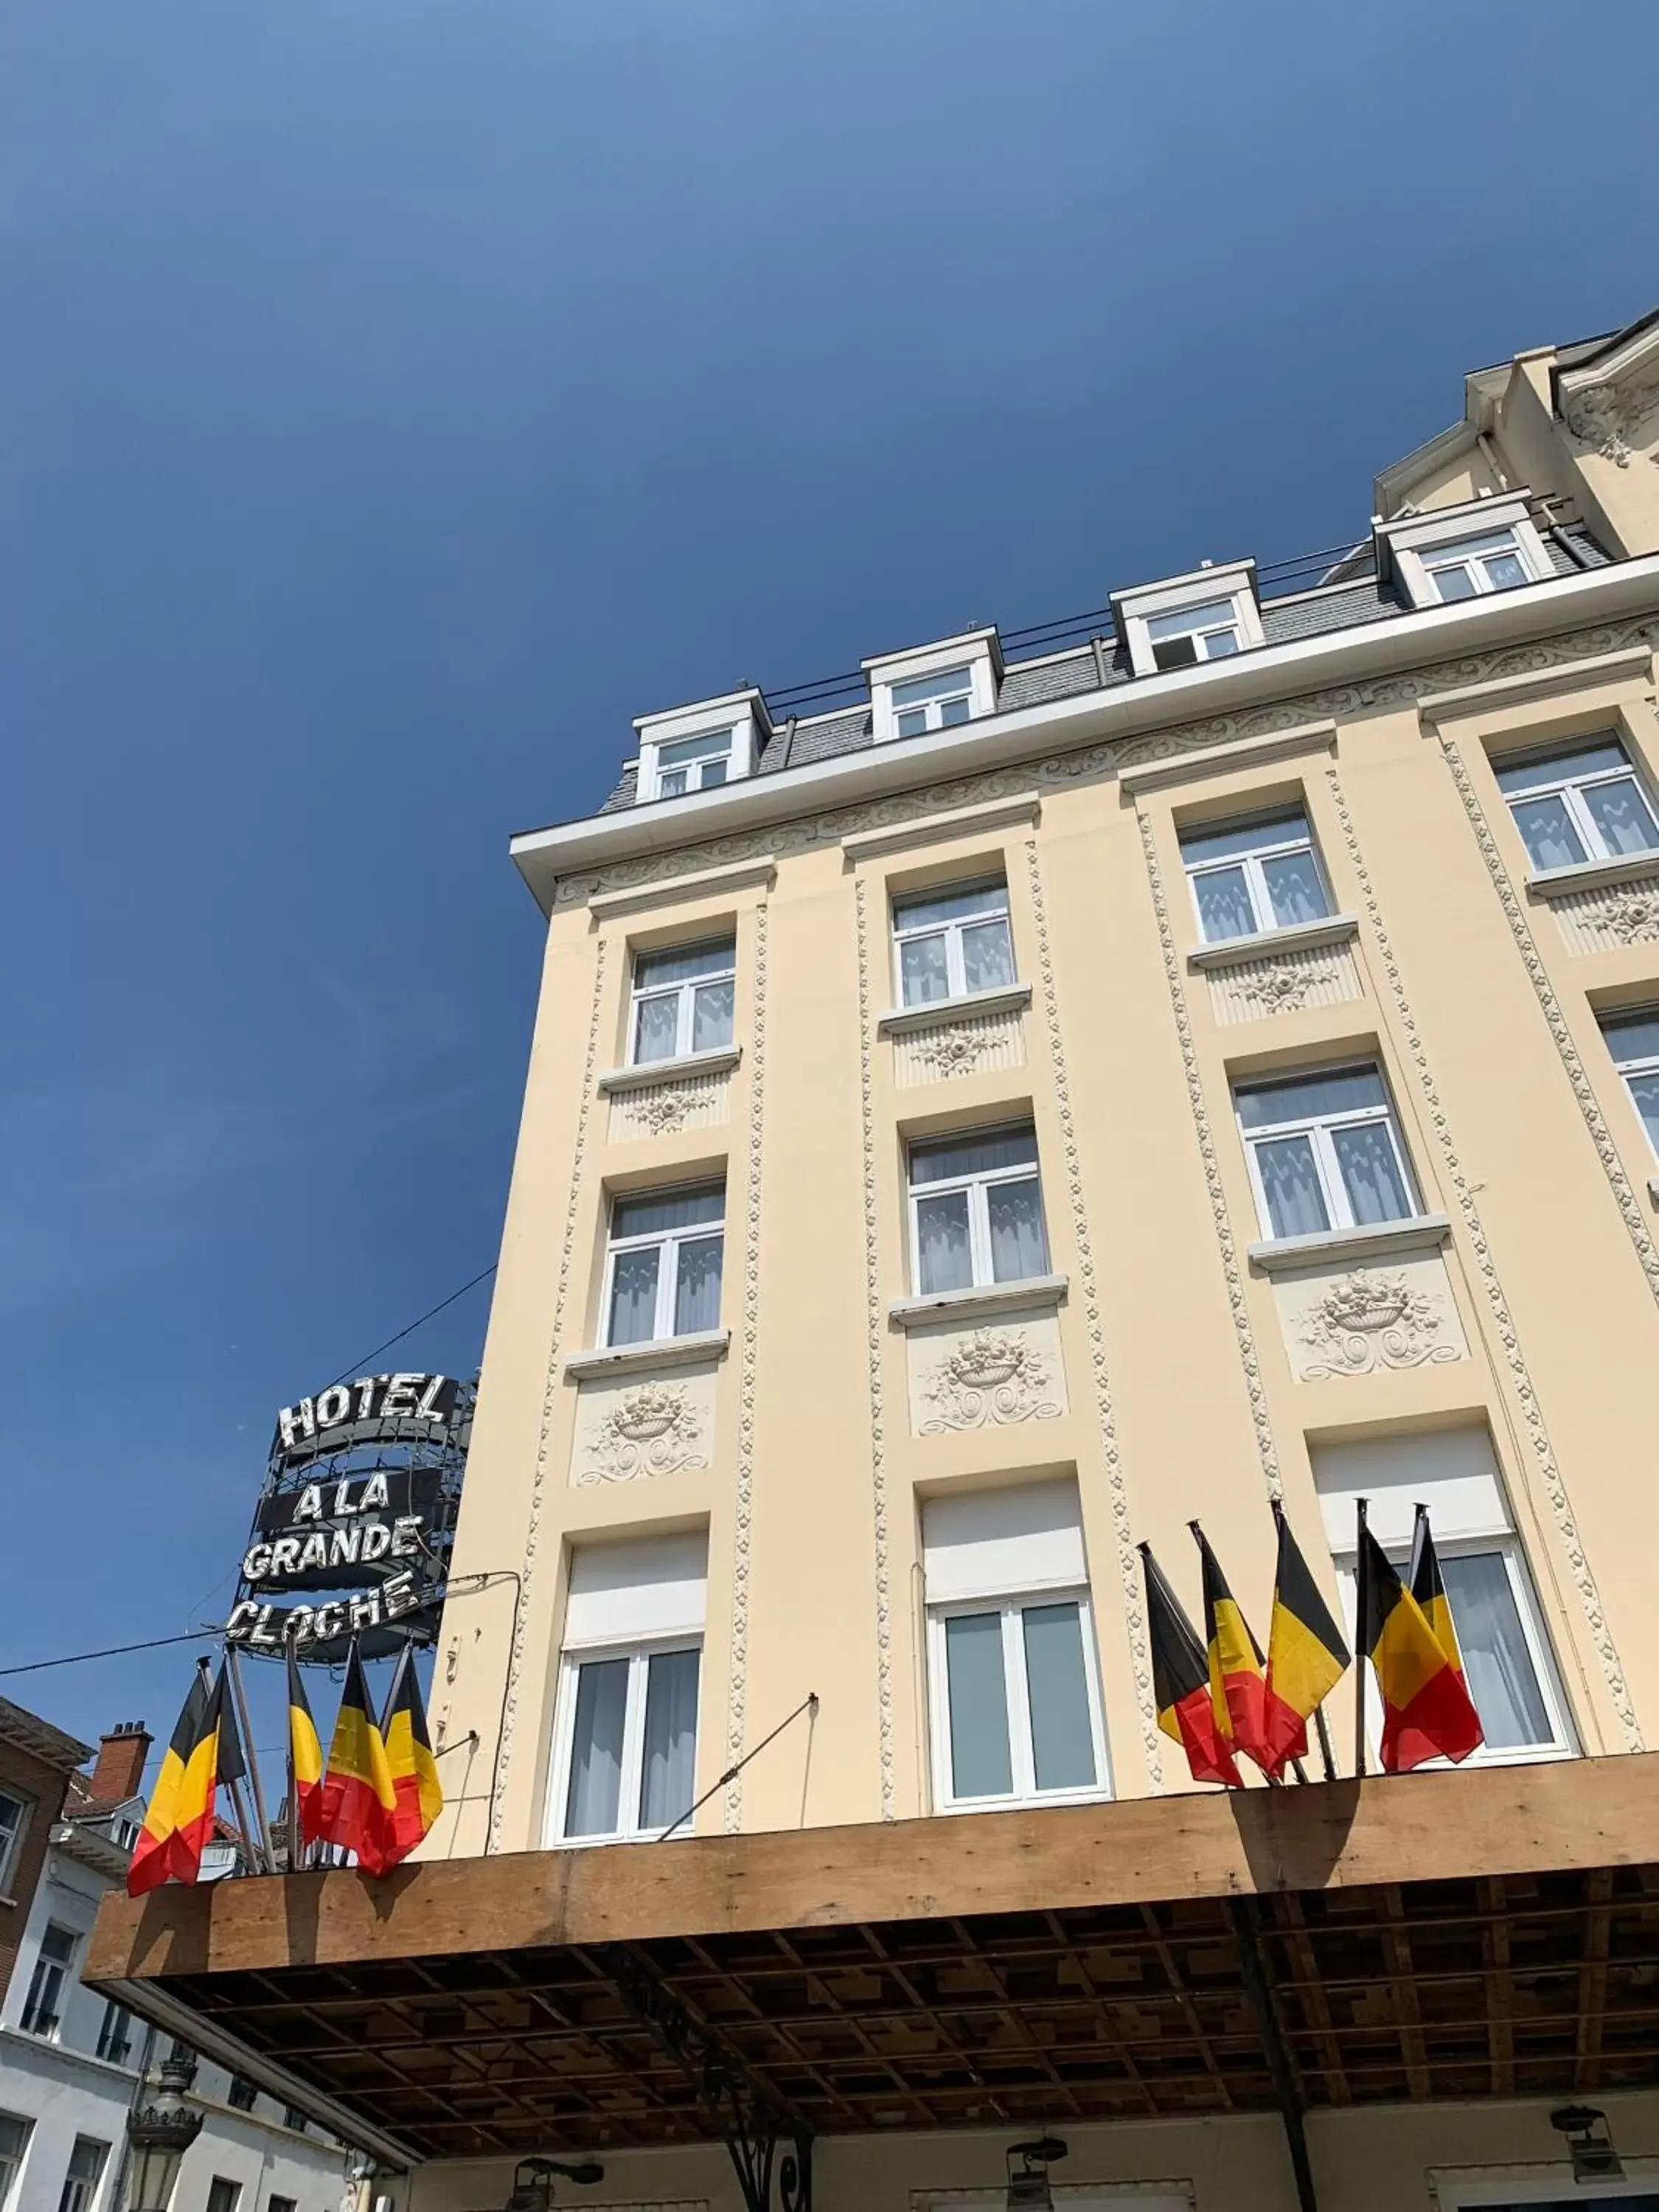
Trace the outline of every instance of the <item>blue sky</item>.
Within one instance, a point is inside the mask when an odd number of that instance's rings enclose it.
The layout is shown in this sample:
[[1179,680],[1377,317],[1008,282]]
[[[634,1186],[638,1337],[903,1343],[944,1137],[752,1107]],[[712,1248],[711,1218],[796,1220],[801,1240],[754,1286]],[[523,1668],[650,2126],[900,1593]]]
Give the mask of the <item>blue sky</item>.
[[[1462,371],[1529,344],[1595,333],[1659,304],[1652,103],[1659,26],[1650,0],[1480,7],[1126,6],[1118,0],[840,0],[830,9],[758,0],[285,0],[280,8],[16,0],[0,24],[0,598],[8,766],[0,1007],[0,1309],[3,1309],[0,1665],[186,1628],[223,1605],[276,1405],[325,1381],[494,1257],[538,972],[538,920],[504,852],[510,831],[592,808],[630,746],[632,714],[751,679],[778,688],[977,619],[1019,625],[1100,604],[1107,588],[1243,552],[1278,559],[1362,532],[1374,471],[1455,417]],[[189,1674],[187,1649],[0,1681],[3,1692],[83,1734],[141,1714],[165,1735]],[[408,1342],[410,1364],[471,1369],[485,1317],[477,1292]]]

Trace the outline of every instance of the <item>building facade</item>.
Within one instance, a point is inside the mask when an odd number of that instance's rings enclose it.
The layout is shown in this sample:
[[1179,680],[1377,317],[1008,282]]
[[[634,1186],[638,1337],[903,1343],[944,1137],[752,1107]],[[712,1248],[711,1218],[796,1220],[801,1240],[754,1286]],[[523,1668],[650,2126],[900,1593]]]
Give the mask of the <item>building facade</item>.
[[[126,2201],[126,2116],[171,2045],[152,2027],[82,1983],[86,1946],[104,1897],[123,1892],[128,1860],[145,1812],[140,1783],[152,1738],[137,1724],[123,1725],[102,1741],[90,1776],[76,1771],[92,1752],[20,1708],[0,1705],[0,1815],[13,1829],[6,1884],[21,1924],[0,2005],[0,2212],[120,2212]],[[198,2065],[191,2096],[204,2123],[180,2170],[170,2212],[336,2212],[344,2189],[345,2154],[299,2112],[210,2063]],[[225,1872],[231,1855],[214,1846]]]
[[[640,719],[636,756],[599,814],[514,841],[547,926],[543,986],[432,1705],[450,1803],[404,1893],[375,1912],[337,1875],[296,1940],[240,1891],[106,1920],[99,1971],[157,2017],[212,2018],[396,2165],[421,2212],[503,2201],[515,2155],[603,2152],[597,2203],[755,2205],[720,2136],[792,2145],[823,2203],[939,2208],[1002,2200],[1010,2142],[1058,2130],[1054,2198],[1352,2209],[1559,2202],[1578,2186],[1555,2109],[1593,2095],[1625,2166],[1601,2191],[1659,2198],[1659,1877],[1653,1395],[1659,1335],[1659,316],[1604,339],[1534,351],[1467,379],[1464,421],[1379,477],[1370,533],[1304,564],[1218,562],[1115,592],[1101,619],[1018,640],[985,628],[870,659],[830,705],[742,690]],[[1428,1504],[1486,1743],[1460,1771],[1358,1782],[1352,1677],[1332,1701],[1336,1779],[1225,1799],[1196,1790],[1158,1723],[1138,1545],[1148,1541],[1196,1612],[1195,1518],[1264,1632],[1279,1504],[1338,1613],[1350,1615],[1358,1499],[1396,1558]],[[314,1978],[307,2026],[261,2014],[237,1977]],[[430,2004],[397,1982],[428,1960]]]

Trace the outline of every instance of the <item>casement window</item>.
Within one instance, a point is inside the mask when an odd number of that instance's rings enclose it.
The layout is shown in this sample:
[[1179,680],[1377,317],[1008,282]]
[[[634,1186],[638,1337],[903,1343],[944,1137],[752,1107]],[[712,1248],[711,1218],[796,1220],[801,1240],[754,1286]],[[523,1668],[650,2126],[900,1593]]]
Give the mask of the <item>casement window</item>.
[[308,2116],[297,2107],[285,2105],[283,2113],[283,2124],[295,2132],[304,2134],[309,2130],[310,2123]]
[[59,2026],[63,2005],[78,1947],[76,1932],[56,1923],[49,1923],[42,1936],[21,2022],[23,2032],[46,2038],[54,2037]]
[[1419,548],[1419,556],[1435,597],[1445,604],[1511,588],[1535,580],[1514,531],[1505,529]]
[[556,1710],[549,1820],[550,1842],[588,1844],[657,1836],[680,1822],[693,1803],[699,1678],[706,1603],[707,1536],[702,1532],[579,1547],[573,1557]]
[[85,2136],[76,2136],[59,2197],[58,2212],[89,2212],[102,2178],[110,2147],[109,2142]]
[[908,1006],[1010,986],[1015,979],[1007,887],[1000,878],[898,898],[892,903],[896,988],[900,1005]]
[[[1355,1606],[1357,1498],[1367,1498],[1369,1526],[1403,1576],[1408,1571],[1416,1502],[1426,1504],[1468,1685],[1486,1740],[1467,1763],[1486,1764],[1568,1754],[1576,1747],[1567,1709],[1525,1555],[1514,1526],[1489,1437],[1484,1428],[1468,1427],[1311,1446],[1315,1476],[1351,1632]],[[1381,1736],[1381,1713],[1368,1670],[1367,1695],[1373,1741]]]
[[228,2087],[228,2101],[234,2109],[244,2112],[254,2111],[258,2094],[257,2085],[245,2077],[233,2074]]
[[1602,732],[1571,747],[1552,749],[1494,763],[1497,777],[1534,867],[1542,871],[1659,849],[1659,823],[1620,741],[1610,732]]
[[716,1329],[720,1325],[725,1185],[715,1182],[613,1199],[605,1291],[605,1345],[611,1347]]
[[230,2178],[215,2175],[210,2179],[207,2194],[205,2212],[236,2212],[241,2193],[241,2185]]
[[0,1790],[0,1898],[8,1897],[15,1872],[30,1810],[30,1802],[8,1790]]
[[1160,672],[1237,653],[1243,643],[1235,601],[1229,598],[1147,617],[1146,627],[1153,665]]
[[656,748],[655,797],[668,797],[725,784],[730,772],[733,746],[733,731],[724,727],[662,744]]
[[1331,1070],[1235,1089],[1235,1102],[1264,1236],[1276,1240],[1411,1218],[1419,1211],[1409,1171],[1382,1076],[1373,1065]]
[[891,685],[891,705],[896,734],[902,738],[919,736],[931,731],[966,722],[972,716],[974,692],[973,670],[963,665]]
[[266,2202],[266,2212],[297,2212],[297,2199],[272,2191],[268,2197]]
[[629,1022],[630,1065],[641,1065],[729,1046],[733,1029],[735,940],[731,937],[635,956]]
[[1206,942],[1224,941],[1321,920],[1330,915],[1330,903],[1306,815],[1300,808],[1289,808],[1233,824],[1182,835],[1181,848],[1201,935]]
[[1656,1153],[1659,1157],[1659,1007],[1650,1007],[1636,1013],[1603,1017],[1601,1025],[1610,1054]]
[[122,2005],[112,1999],[106,2000],[96,2044],[96,2056],[116,2065],[125,2064],[131,2054],[132,2036],[132,2016]]
[[13,2212],[19,2180],[33,2123],[27,2118],[0,2112],[0,2212]]
[[1042,1202],[1035,1129],[1030,1124],[941,1140],[913,1143],[909,1149],[909,1191],[916,1294],[920,1296],[1026,1279],[1048,1273],[1049,1255]]
[[1097,1658],[1075,1481],[933,1500],[924,1508],[923,1528],[933,1765],[936,1802],[941,1809],[1060,1802],[1101,1795],[1109,1786]]

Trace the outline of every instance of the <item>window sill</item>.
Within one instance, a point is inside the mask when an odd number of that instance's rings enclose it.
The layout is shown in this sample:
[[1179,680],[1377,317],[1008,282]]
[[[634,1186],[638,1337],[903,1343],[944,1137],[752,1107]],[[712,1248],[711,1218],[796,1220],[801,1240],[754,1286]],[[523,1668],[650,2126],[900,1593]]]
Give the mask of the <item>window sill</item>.
[[1388,1259],[1402,1252],[1441,1246],[1449,1235],[1450,1224],[1447,1215],[1433,1213],[1366,1226],[1255,1243],[1247,1246],[1248,1257],[1261,1272],[1273,1275],[1310,1265],[1337,1264]]
[[599,1076],[597,1088],[603,1096],[624,1092],[684,1078],[723,1073],[736,1067],[741,1058],[741,1047],[730,1046],[611,1070]]
[[890,1322],[906,1331],[936,1320],[966,1319],[982,1315],[993,1315],[1036,1304],[1059,1304],[1068,1296],[1069,1278],[1062,1274],[1049,1274],[1007,1283],[975,1286],[897,1301],[889,1306]]
[[[1659,1174],[1649,1177],[1647,1186],[1650,1197],[1656,1206],[1659,1207]],[[11,1901],[0,1899],[0,1903]]]
[[574,1352],[566,1355],[563,1371],[567,1378],[581,1378],[649,1368],[678,1366],[722,1357],[729,1346],[730,1331],[723,1328],[613,1347]]
[[1567,866],[1535,872],[1528,877],[1527,886],[1529,896],[1547,901],[1559,896],[1646,878],[1659,877],[1659,848],[1641,854],[1626,855],[1613,860],[1588,861]]
[[948,1818],[981,1814],[1066,1809],[1090,1804],[1103,1804],[1114,1802],[1111,1789],[1097,1786],[1088,1789],[1057,1790],[1025,1796],[981,1798],[945,1802],[934,1807],[934,1817]]
[[1338,915],[1311,922],[1206,944],[1192,948],[1187,955],[1188,968],[1206,970],[1223,969],[1270,956],[1290,953],[1347,941],[1357,936],[1359,926],[1356,915]]
[[878,1033],[883,1036],[913,1032],[947,1021],[1023,1010],[1030,1004],[1031,985],[1016,985],[931,1001],[926,1004],[890,1010],[878,1017]]

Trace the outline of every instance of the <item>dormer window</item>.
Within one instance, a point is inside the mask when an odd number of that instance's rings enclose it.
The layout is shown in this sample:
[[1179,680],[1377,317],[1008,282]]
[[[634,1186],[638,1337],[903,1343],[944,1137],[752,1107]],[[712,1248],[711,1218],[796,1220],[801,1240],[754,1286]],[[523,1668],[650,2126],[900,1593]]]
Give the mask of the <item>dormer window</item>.
[[1526,494],[1478,500],[1374,526],[1380,576],[1396,575],[1413,608],[1425,608],[1477,599],[1550,578],[1554,572],[1539,533],[1528,513]]
[[920,736],[927,731],[966,722],[972,715],[973,684],[971,669],[962,666],[892,686],[891,697],[896,734],[902,738]]
[[636,720],[635,726],[641,738],[635,799],[641,803],[683,797],[714,789],[752,774],[763,744],[772,732],[763,695],[751,689]]
[[994,629],[959,635],[927,646],[866,659],[862,665],[871,684],[872,738],[875,743],[925,737],[995,713],[1001,667],[1000,644]]
[[1118,629],[1127,645],[1133,673],[1139,678],[1188,669],[1260,646],[1263,639],[1256,595],[1254,562],[1248,561],[1201,568],[1182,576],[1111,594]]

